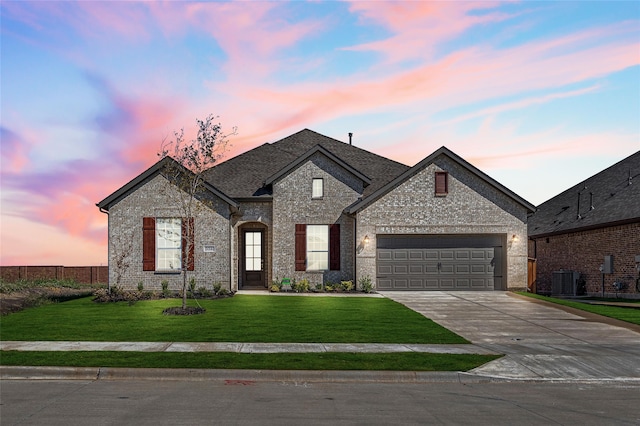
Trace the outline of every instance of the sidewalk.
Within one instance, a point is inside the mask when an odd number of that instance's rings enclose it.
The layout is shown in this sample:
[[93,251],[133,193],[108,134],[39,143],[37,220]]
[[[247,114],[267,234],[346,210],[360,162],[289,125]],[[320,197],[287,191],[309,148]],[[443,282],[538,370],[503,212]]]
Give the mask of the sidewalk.
[[105,342],[39,341],[1,341],[0,350],[7,351],[11,350],[18,351],[123,351],[146,352],[225,352],[248,353],[299,353],[346,352],[371,353],[393,353],[410,352],[448,354],[484,354],[491,355],[499,353],[471,344],[372,344],[308,343],[246,343],[224,342]]

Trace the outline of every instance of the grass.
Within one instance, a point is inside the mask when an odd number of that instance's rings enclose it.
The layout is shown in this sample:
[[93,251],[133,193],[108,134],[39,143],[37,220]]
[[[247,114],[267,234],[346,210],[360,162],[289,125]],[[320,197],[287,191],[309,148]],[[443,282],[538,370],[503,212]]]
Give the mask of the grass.
[[640,325],[640,309],[634,308],[620,307],[585,303],[569,300],[555,298],[524,292],[518,292],[518,294],[529,297],[566,306],[616,319],[639,325]]
[[206,314],[193,316],[162,316],[162,309],[179,304],[178,299],[141,301],[131,305],[126,302],[98,304],[86,298],[23,310],[0,318],[2,340],[108,341],[226,342],[309,343],[392,343],[443,344],[468,343],[468,341],[398,303],[384,298],[308,297],[299,296],[281,297],[238,295],[231,298],[199,301],[207,310]]
[[2,351],[0,361],[1,365],[60,366],[93,367],[163,368],[245,369],[292,370],[376,370],[399,371],[467,371],[500,357],[492,355],[470,355],[450,354],[412,353],[272,353],[250,354],[222,352],[210,353],[190,353],[100,352],[32,352]]

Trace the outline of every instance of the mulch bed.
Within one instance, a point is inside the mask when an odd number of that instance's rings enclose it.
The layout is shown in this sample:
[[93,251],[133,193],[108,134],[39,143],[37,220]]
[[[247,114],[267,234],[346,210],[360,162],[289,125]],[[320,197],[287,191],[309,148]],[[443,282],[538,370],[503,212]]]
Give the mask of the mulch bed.
[[199,307],[188,306],[184,308],[180,307],[173,307],[167,308],[163,311],[163,315],[194,315],[206,313],[206,309]]

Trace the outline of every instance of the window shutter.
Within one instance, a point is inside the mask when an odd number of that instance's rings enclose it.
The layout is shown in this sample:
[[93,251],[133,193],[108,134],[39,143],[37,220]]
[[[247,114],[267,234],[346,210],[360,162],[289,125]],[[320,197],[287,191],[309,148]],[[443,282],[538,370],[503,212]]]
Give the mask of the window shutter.
[[143,271],[155,271],[156,267],[155,263],[156,249],[155,217],[143,217]]
[[438,194],[447,194],[448,192],[448,187],[447,180],[448,177],[446,172],[436,172],[435,175],[435,193]]
[[[183,218],[181,223],[182,245],[182,258],[183,266],[186,262],[187,270],[193,271],[195,263],[194,260],[195,249],[194,218],[190,217],[191,218]],[[187,258],[187,246],[189,249],[189,255]],[[189,233],[187,233],[187,225],[189,228]],[[190,241],[188,240],[190,235]]]
[[340,224],[333,224],[329,226],[329,262],[330,270],[340,270]]
[[306,271],[306,224],[295,224],[295,271]]

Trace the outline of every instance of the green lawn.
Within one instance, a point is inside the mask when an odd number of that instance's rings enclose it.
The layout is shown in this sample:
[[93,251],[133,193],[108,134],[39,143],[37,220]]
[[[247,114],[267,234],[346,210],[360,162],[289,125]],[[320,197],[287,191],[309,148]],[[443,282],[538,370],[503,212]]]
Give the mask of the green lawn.
[[584,303],[574,301],[549,297],[530,293],[518,292],[521,295],[562,305],[597,314],[631,323],[640,325],[640,309],[634,308],[610,306]]
[[468,341],[398,303],[384,298],[336,297],[314,297],[294,296],[286,297],[238,295],[231,298],[199,301],[207,310],[206,314],[193,316],[164,316],[161,311],[166,307],[180,305],[178,300],[140,301],[130,306],[127,302],[98,304],[86,298],[32,308],[0,318],[0,336],[3,340],[114,341],[218,342],[341,343],[404,343],[437,344],[468,343]]
[[111,352],[31,352],[1,351],[0,365],[61,366],[90,367],[164,368],[244,369],[277,370],[377,370],[400,371],[467,371],[500,357],[492,355],[473,355],[412,353],[266,353],[256,354],[234,353],[175,353]]

